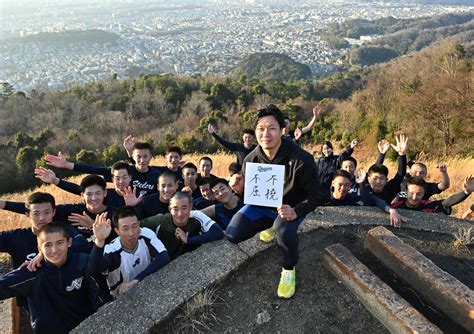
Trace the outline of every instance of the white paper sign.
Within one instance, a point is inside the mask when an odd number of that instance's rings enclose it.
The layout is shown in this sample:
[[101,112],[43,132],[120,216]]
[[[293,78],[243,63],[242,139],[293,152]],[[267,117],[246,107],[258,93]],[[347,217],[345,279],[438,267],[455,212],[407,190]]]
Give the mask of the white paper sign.
[[244,203],[254,205],[272,207],[277,207],[282,204],[283,196],[284,180],[285,166],[281,165],[254,163],[245,163],[245,178],[244,199]]

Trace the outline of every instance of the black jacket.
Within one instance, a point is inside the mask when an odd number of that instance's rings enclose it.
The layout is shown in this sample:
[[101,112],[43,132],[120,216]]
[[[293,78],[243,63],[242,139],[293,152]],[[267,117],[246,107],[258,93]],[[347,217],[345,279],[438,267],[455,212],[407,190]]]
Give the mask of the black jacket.
[[[259,145],[244,159],[244,163],[249,162],[275,164],[285,166],[285,175],[283,204],[287,204],[293,207],[298,217],[304,216],[309,212],[314,210],[316,206],[321,204],[322,198],[321,187],[317,175],[317,171],[313,156],[288,139],[282,138],[282,143],[274,159],[270,161]],[[245,171],[245,164],[242,169]]]
[[315,161],[318,173],[317,175],[327,199],[329,199],[330,188],[333,176],[337,169],[340,169],[341,163],[344,158],[349,157],[353,153],[353,149],[348,145],[339,155],[332,155],[328,157],[321,157]]

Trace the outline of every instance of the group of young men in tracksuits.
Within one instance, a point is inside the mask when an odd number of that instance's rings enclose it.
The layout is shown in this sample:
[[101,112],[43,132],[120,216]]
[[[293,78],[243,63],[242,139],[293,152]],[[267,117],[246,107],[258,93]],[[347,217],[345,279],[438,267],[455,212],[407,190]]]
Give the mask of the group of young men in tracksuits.
[[[28,215],[31,227],[0,233],[0,251],[11,254],[15,271],[0,277],[0,300],[15,296],[27,298],[21,305],[28,305],[33,329],[37,332],[67,332],[115,296],[121,294],[183,253],[194,250],[201,244],[221,239],[224,235],[230,242],[238,243],[260,233],[261,241],[268,242],[275,238],[283,253],[282,271],[276,294],[282,298],[292,298],[296,288],[296,266],[298,259],[298,228],[305,216],[319,205],[374,205],[390,214],[391,223],[398,227],[404,218],[390,205],[399,192],[406,170],[406,137],[400,136],[393,148],[399,153],[399,171],[391,181],[387,180],[388,170],[380,163],[373,165],[366,175],[356,181],[354,173],[357,163],[350,155],[357,144],[356,140],[339,156],[334,155],[331,143],[327,142],[323,145],[321,158],[317,160],[286,133],[287,123],[281,111],[273,105],[257,110],[253,132],[244,132],[244,145],[236,145],[243,167],[232,176],[231,183],[210,174],[209,158],[204,159],[202,174],[197,176],[197,166],[188,163],[182,168],[190,171],[184,174],[179,164],[182,154],[178,146],[170,146],[167,151],[167,166],[150,167],[151,147],[148,143],[135,143],[133,137],[127,137],[123,143],[134,163],[117,162],[111,169],[75,164],[67,161],[62,155],[44,157],[51,166],[94,174],[85,177],[79,185],[58,179],[50,169],[38,169],[35,174],[40,179],[83,197],[85,203],[56,205],[53,197],[46,193],[33,193],[26,203],[0,201],[0,208]],[[283,202],[277,209],[241,203],[246,162],[285,165],[284,176]],[[421,202],[426,184],[420,176],[414,176],[407,181],[407,199],[398,198],[396,207],[420,210],[428,204]],[[434,206],[432,211],[443,212],[466,198],[474,189],[474,177],[467,177],[462,194]],[[201,211],[193,211],[193,203],[209,203]],[[386,154],[386,144],[379,146],[380,153]],[[114,183],[114,188],[106,188],[106,180]],[[256,138],[258,145],[254,145],[250,136]],[[216,137],[215,129],[209,127],[210,132]],[[29,265],[21,266],[24,261],[30,261]],[[221,143],[230,144],[219,137]]]

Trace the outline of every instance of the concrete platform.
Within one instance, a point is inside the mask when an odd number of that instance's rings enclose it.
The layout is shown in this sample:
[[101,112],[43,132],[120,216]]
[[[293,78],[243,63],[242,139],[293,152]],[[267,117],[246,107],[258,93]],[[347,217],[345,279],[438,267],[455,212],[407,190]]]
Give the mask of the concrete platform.
[[19,334],[20,330],[19,323],[19,310],[15,303],[15,299],[9,299],[7,300],[0,301],[0,315],[1,313],[0,322],[0,333],[9,334]]

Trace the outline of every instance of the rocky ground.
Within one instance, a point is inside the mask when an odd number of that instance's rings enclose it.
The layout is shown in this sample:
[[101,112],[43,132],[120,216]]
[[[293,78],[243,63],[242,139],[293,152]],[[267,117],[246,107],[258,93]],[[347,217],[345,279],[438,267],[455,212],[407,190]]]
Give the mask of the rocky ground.
[[[342,243],[373,271],[447,333],[464,333],[461,329],[420,298],[417,294],[381,265],[362,245],[369,227],[341,227],[325,230],[318,230],[301,236],[300,251],[301,257],[297,270],[297,292],[291,300],[282,300],[275,295],[280,269],[280,254],[278,248],[274,247],[250,260],[240,269],[223,282],[213,288],[212,295],[207,301],[215,299],[211,306],[203,307],[192,315],[186,307],[166,321],[156,326],[152,332],[161,333],[178,332],[263,333],[381,333],[388,332],[343,285],[322,266],[321,257],[324,248],[335,243]],[[391,229],[406,242],[419,250],[439,266],[450,273],[472,289],[474,288],[474,256],[467,247],[454,248],[451,235],[400,229]]]

